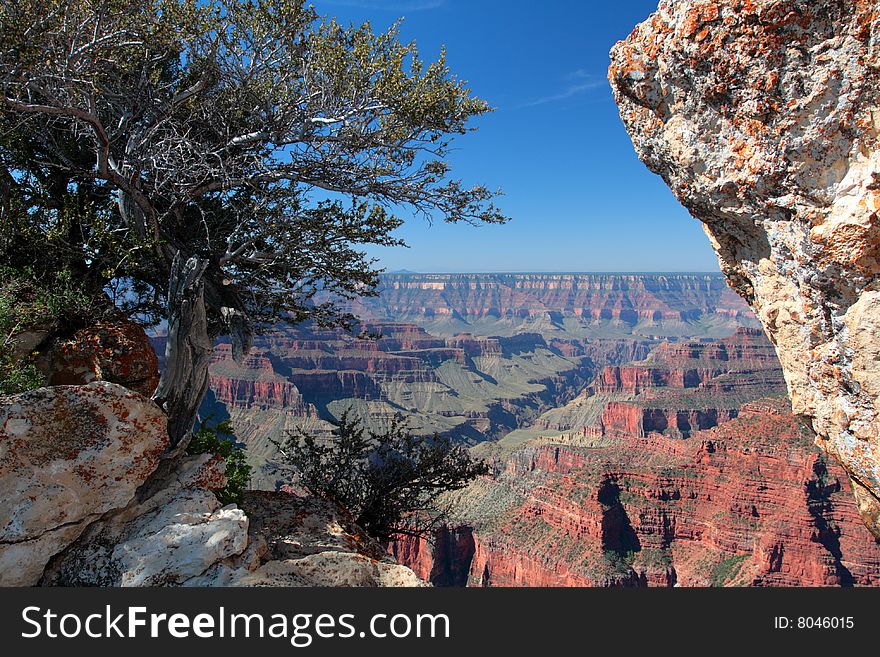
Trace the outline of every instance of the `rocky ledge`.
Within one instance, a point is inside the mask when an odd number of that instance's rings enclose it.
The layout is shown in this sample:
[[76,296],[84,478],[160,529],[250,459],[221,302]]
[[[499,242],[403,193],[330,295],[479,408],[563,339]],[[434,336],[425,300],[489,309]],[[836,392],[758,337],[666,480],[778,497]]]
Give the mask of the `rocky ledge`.
[[609,77],[623,120],[641,160],[664,179],[681,203],[702,222],[730,284],[751,304],[777,349],[795,411],[810,418],[820,446],[839,459],[851,477],[862,517],[874,534],[880,536],[880,216],[880,7],[875,0],[665,0],[655,13],[612,49]]
[[[167,418],[161,409],[145,396],[118,383],[123,381],[141,388],[154,378],[156,359],[141,328],[128,324],[115,328],[106,324],[81,334],[87,337],[59,342],[47,373],[49,380],[92,381],[83,385],[56,385],[0,399],[0,515],[0,586],[62,585],[67,586],[199,586],[232,585],[417,586],[423,584],[410,569],[397,564],[344,513],[326,501],[283,494],[248,494],[243,510],[235,505],[221,506],[214,492],[226,486],[225,460],[210,454],[184,455],[168,450]],[[132,367],[115,358],[121,348]]]

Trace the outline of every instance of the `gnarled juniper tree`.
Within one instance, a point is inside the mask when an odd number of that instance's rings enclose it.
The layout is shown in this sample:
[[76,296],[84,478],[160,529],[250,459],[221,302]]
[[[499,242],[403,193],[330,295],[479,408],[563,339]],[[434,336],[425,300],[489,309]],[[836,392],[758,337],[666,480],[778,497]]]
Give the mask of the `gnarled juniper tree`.
[[480,186],[469,188],[452,178],[444,159],[452,135],[465,132],[468,119],[490,109],[451,74],[443,59],[424,64],[413,45],[400,43],[397,27],[376,34],[368,24],[346,27],[319,17],[299,0],[1,0],[0,13],[0,211],[4,258],[71,270],[98,291],[114,288],[116,305],[126,312],[168,320],[167,368],[155,396],[168,412],[173,440],[186,441],[207,385],[208,350],[219,335],[231,335],[237,359],[247,353],[254,330],[278,320],[345,323],[339,300],[373,292],[378,282],[374,264],[357,249],[362,244],[393,245],[403,212],[455,222],[501,222],[505,219],[492,204],[493,193]]

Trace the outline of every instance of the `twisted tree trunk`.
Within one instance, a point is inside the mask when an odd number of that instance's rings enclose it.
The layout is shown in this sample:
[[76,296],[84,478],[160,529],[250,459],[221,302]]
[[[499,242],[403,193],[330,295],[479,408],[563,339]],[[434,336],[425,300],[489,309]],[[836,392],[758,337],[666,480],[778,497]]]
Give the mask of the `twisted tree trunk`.
[[179,251],[174,257],[171,269],[168,294],[168,331],[165,354],[166,364],[153,398],[168,414],[168,430],[172,445],[177,452],[184,450],[189,442],[193,426],[198,415],[198,410],[207,392],[209,380],[208,367],[213,353],[213,341],[209,335],[204,297],[204,273],[208,262],[198,257],[190,257],[184,263]]

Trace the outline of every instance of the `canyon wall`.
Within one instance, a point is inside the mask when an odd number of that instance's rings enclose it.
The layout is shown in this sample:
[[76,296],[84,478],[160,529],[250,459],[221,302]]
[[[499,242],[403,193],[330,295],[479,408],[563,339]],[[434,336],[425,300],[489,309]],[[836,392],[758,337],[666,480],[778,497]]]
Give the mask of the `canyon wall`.
[[[575,399],[599,368],[641,359],[663,339],[721,338],[757,322],[745,302],[729,289],[721,275],[712,274],[383,274],[379,297],[361,299],[349,308],[363,319],[352,333],[307,325],[277,327],[270,333],[257,337],[254,352],[241,364],[233,362],[229,345],[218,344],[211,367],[211,395],[202,411],[217,417],[230,417],[256,471],[254,485],[269,489],[283,477],[273,462],[274,441],[289,431],[327,432],[332,421],[347,411],[373,429],[381,428],[395,412],[406,416],[417,433],[441,433],[470,444],[493,440],[530,425],[542,412]],[[706,425],[696,417],[680,421]],[[154,339],[161,351],[161,338]]]
[[[528,424],[545,410],[568,402],[580,392],[598,367],[645,355],[653,341],[632,336],[589,340],[575,336],[553,338],[530,332],[498,337],[485,337],[462,333],[441,338],[414,324],[379,321],[361,324],[352,334],[343,330],[323,330],[311,326],[281,327],[256,339],[256,347],[241,364],[234,362],[229,344],[217,344],[210,368],[211,393],[202,414],[231,419],[239,439],[247,444],[249,460],[256,469],[253,485],[272,489],[283,473],[276,472],[274,441],[297,429],[323,434],[333,427],[328,423],[347,411],[371,428],[379,429],[396,413],[408,418],[414,431],[423,434],[443,433],[468,444],[494,439]],[[361,339],[362,333],[380,337]]]
[[880,584],[880,543],[862,525],[845,471],[812,444],[813,434],[793,415],[773,347],[760,330],[742,329],[722,340],[662,341],[644,358],[602,368],[577,399],[543,414],[531,428],[473,448],[493,465],[492,474],[443,499],[451,510],[450,521],[427,540],[405,538],[389,547],[394,556],[438,586],[798,586],[875,586]]
[[350,308],[357,316],[384,320],[401,319],[425,324],[432,330],[454,330],[468,325],[477,331],[487,328],[497,333],[504,330],[504,320],[516,320],[549,329],[571,330],[576,324],[564,325],[564,318],[574,318],[586,326],[609,322],[628,326],[690,323],[708,315],[727,318],[733,327],[736,319],[751,320],[751,314],[745,304],[725,286],[721,277],[713,274],[632,274],[548,273],[518,274],[384,274],[380,280],[379,296],[359,300]]
[[608,435],[644,436],[652,432],[686,438],[694,431],[710,428],[736,416],[741,404],[768,395],[783,394],[785,387],[772,346],[759,330],[742,328],[729,337],[712,341],[661,342],[643,359],[604,367],[590,384],[574,399],[541,415],[535,423],[541,429],[566,432],[585,437]]
[[391,546],[392,554],[437,586],[877,586],[880,582],[880,544],[863,528],[844,470],[812,446],[811,436],[791,414],[788,402],[775,398],[743,404],[735,418],[683,440],[654,433],[644,437],[621,434],[592,447],[546,440],[536,442],[508,456],[501,470],[449,498],[454,506],[453,523],[438,530],[429,540],[407,537]]
[[663,0],[655,13],[612,49],[609,77],[622,118],[640,159],[663,178],[681,203],[702,223],[731,286],[750,303],[777,349],[795,412],[810,418],[820,446],[838,459],[849,474],[864,521],[880,537],[880,251],[880,9],[875,0]]

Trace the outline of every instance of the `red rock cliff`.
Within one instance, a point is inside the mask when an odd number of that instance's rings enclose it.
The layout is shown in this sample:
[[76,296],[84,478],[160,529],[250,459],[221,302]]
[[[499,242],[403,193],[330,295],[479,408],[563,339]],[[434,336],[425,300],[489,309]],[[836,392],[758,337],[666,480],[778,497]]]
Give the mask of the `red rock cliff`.
[[[473,524],[455,529],[473,536],[473,549],[432,551],[425,545],[407,545],[395,552],[405,564],[416,553],[420,572],[427,577],[444,570],[444,562],[470,560],[468,584],[488,586],[726,585],[777,586],[880,585],[880,545],[861,525],[844,470],[812,448],[803,428],[778,399],[743,406],[738,418],[682,441],[655,435],[647,439],[622,439],[600,449],[548,444],[532,447],[512,456],[504,472],[473,487],[459,501],[459,508],[475,508]],[[492,500],[491,514],[481,507]]]

